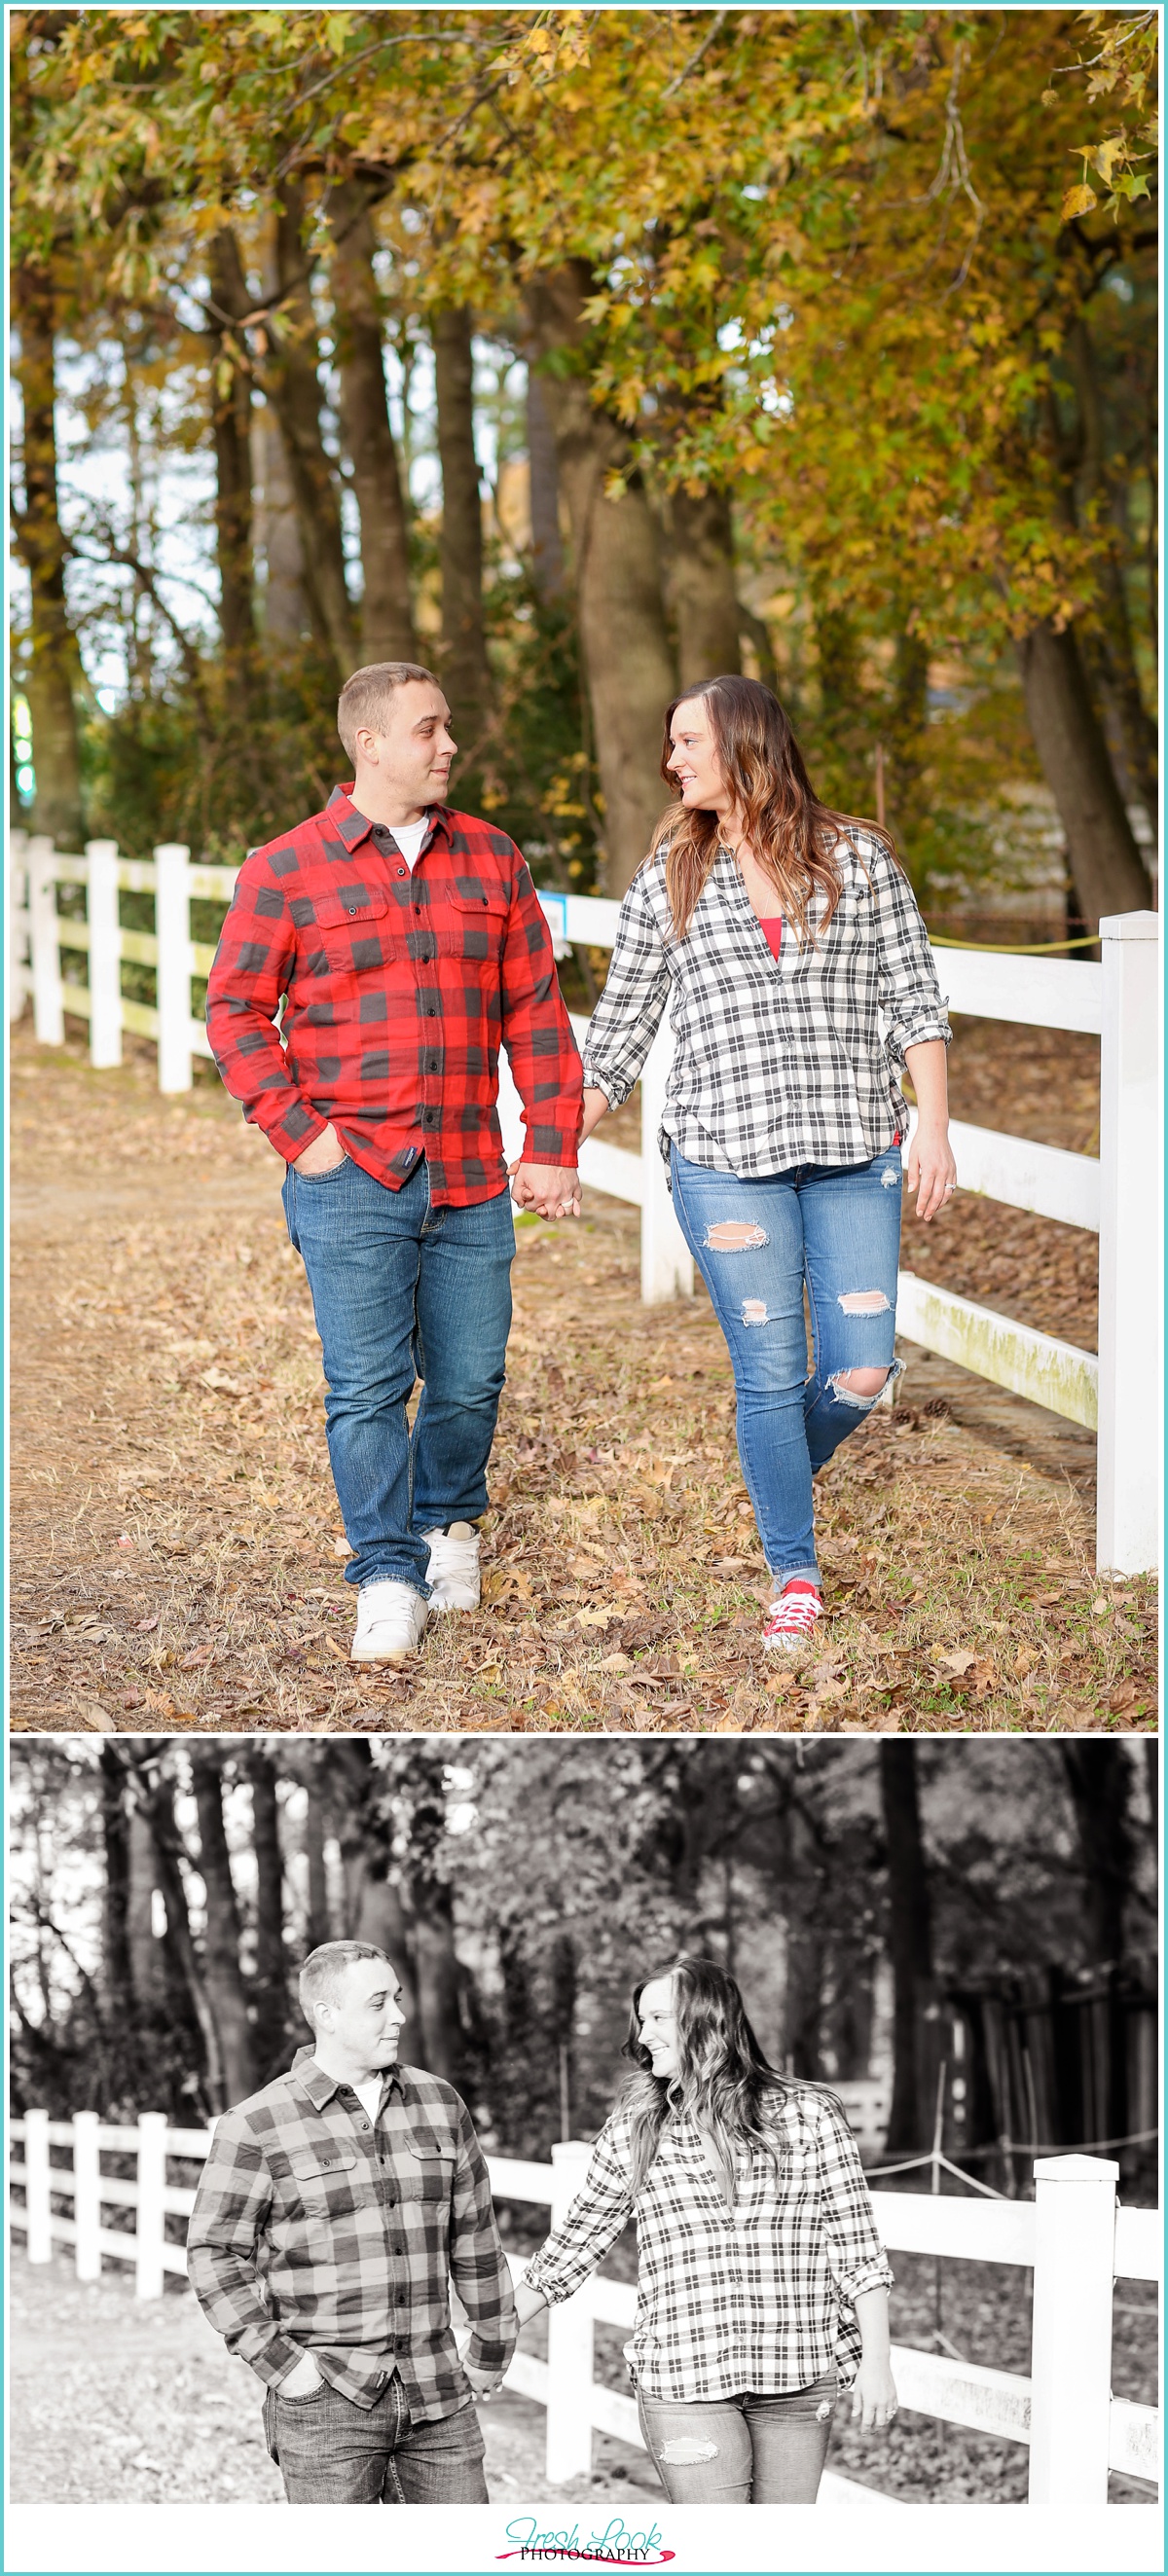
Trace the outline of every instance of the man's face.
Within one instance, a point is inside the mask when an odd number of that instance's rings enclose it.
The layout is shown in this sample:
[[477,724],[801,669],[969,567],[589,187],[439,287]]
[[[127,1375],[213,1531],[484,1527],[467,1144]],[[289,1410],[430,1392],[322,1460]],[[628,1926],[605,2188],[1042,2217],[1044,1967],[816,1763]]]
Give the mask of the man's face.
[[389,691],[384,729],[360,728],[357,734],[358,768],[374,769],[382,785],[403,801],[420,807],[445,800],[451,763],[457,749],[450,730],[450,712],[443,693],[435,683],[411,681]]
[[392,1964],[375,1958],[350,1961],[342,1972],[335,1998],[318,2006],[318,2027],[332,2055],[344,2058],[358,2080],[396,2064],[401,2031],[406,2018],[402,2005],[402,1989]]

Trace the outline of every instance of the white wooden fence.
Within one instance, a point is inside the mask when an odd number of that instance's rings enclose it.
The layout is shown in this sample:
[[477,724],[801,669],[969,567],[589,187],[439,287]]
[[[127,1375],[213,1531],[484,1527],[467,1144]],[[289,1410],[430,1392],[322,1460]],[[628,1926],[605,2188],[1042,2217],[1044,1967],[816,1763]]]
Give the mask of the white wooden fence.
[[[1101,1038],[1100,1154],[1097,1159],[956,1121],[952,1130],[961,1186],[1018,1208],[1095,1231],[1100,1236],[1099,1349],[1097,1357],[902,1270],[898,1287],[898,1328],[905,1337],[1098,1433],[1097,1565],[1127,1573],[1154,1570],[1159,1560],[1159,960],[1157,915],[1138,911],[1101,922],[1102,963],[1037,959],[958,949],[937,953],[938,975],[954,1012],[1096,1034]],[[191,866],[184,845],[159,845],[151,863],[124,862],[112,842],[90,842],[83,857],[58,854],[50,841],[13,835],[10,1007],[18,1012],[31,991],[39,1041],[60,1045],[66,1009],[89,1020],[91,1063],[116,1066],[125,1028],[157,1043],[159,1087],[168,1092],[190,1088],[193,1056],[210,1054],[205,1028],[190,1015],[190,979],[208,974],[214,949],[190,940],[191,899],[229,903],[235,871]],[[641,1150],[639,1155],[595,1137],[581,1150],[581,1172],[590,1186],[640,1207],[642,1298],[651,1303],[694,1292],[694,1265],[674,1214],[657,1142],[672,1055],[672,1033],[664,1025],[648,1055],[641,1082]],[[546,892],[541,897],[558,945],[612,946],[620,907],[615,901]],[[119,993],[122,958],[156,968],[157,1007],[127,1002]],[[155,933],[130,932],[118,926],[121,889],[155,895]],[[519,1149],[522,1131],[519,1097],[504,1061],[500,1067],[500,1115],[509,1156]],[[58,884],[86,886],[87,919],[66,921],[57,911]],[[64,984],[60,964],[66,950],[88,954],[88,984]]]
[[[1031,2503],[1092,2506],[1106,2502],[1109,2467],[1153,2485],[1159,2481],[1159,2412],[1111,2397],[1112,2297],[1115,2277],[1160,2283],[1163,2241],[1159,2212],[1117,2205],[1118,2166],[1108,2159],[1071,2154],[1036,2160],[1033,2203],[876,2191],[872,2197],[887,2250],[1004,2264],[1034,2272],[1031,2371],[1026,2377],[903,2346],[893,2347],[893,2365],[902,2406],[1029,2446]],[[9,2213],[33,2264],[50,2263],[55,2240],[73,2245],[78,2278],[97,2279],[105,2255],[134,2264],[138,2297],[161,2297],[166,2273],[186,2274],[185,2247],[166,2236],[166,2215],[190,2217],[195,2192],[168,2181],[167,2159],[204,2159],[212,2138],[208,2129],[170,2129],[163,2114],[145,2114],[135,2127],[105,2127],[92,2112],[60,2124],[36,2109],[10,2125],[10,2138],[24,2153],[10,2162],[9,2179],[25,2196]],[[547,2478],[556,2483],[590,2473],[594,2428],[643,2449],[634,2401],[594,2378],[594,2328],[600,2322],[632,2329],[635,2287],[600,2275],[548,2313],[548,2360],[516,2354],[506,2387],[546,2408]],[[487,2163],[496,2200],[542,2204],[557,2225],[579,2187],[590,2149],[576,2141],[553,2147],[551,2164],[490,2157]],[[886,2501],[875,2491],[838,2479],[825,2484],[823,2502]],[[103,2174],[102,2156],[114,2152],[136,2156],[135,2180]],[[130,2207],[137,2212],[133,2235],[102,2225],[103,2210]],[[72,2167],[51,2165],[51,2147],[71,2149]],[[72,2202],[72,2217],[53,2208],[60,2199]]]

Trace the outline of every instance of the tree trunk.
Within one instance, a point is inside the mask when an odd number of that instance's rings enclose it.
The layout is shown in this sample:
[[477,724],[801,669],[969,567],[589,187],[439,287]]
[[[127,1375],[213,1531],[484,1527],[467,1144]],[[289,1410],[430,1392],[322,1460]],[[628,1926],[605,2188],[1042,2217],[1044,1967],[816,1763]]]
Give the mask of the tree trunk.
[[307,281],[301,273],[307,265],[303,190],[296,182],[285,180],[275,239],[277,288],[283,301],[261,382],[278,415],[297,509],[310,614],[320,641],[331,651],[338,682],[343,682],[358,664],[356,620],[346,584],[337,479],[322,439],[317,327]]
[[454,732],[466,761],[472,764],[483,743],[492,696],[484,632],[482,586],[482,521],[479,475],[474,443],[472,319],[468,307],[439,309],[433,320],[438,441],[443,485],[443,506],[440,557],[442,597],[443,680],[451,707]]
[[129,1817],[128,1848],[127,1937],[132,1994],[139,2012],[151,2013],[161,2003],[164,1981],[162,1946],[153,1933],[154,1891],[160,1884],[155,1844],[148,1816],[134,1804]]
[[16,521],[17,548],[31,580],[31,651],[26,688],[31,717],[36,788],[31,827],[68,851],[80,851],[85,834],[76,702],[82,679],[80,655],[67,613],[64,572],[67,548],[59,520],[55,434],[55,302],[51,279],[44,269],[24,261],[13,270],[12,307],[21,347],[15,369],[20,383],[23,414],[22,450],[24,501]]
[[151,1781],[148,1772],[138,1776],[138,1792],[144,1816],[148,1819],[154,1850],[155,1877],[152,1882],[161,1890],[166,1914],[166,1946],[177,1990],[184,1993],[194,2014],[203,2045],[206,2069],[206,2091],[210,2108],[215,2115],[228,2106],[224,2066],[217,2025],[193,1939],[179,1859],[183,1848],[174,1813],[174,1788],[165,1774]]
[[[659,774],[664,709],[676,693],[675,671],[666,625],[656,524],[632,456],[631,439],[618,422],[591,402],[588,377],[585,373],[541,378],[554,433],[559,474],[571,528],[579,627],[603,799],[606,882],[612,895],[622,894],[647,850],[669,793]],[[538,275],[526,285],[526,307],[539,356],[578,351],[587,335],[583,307],[594,281],[586,263],[575,262],[557,272]],[[604,488],[610,476],[620,474],[622,487],[610,497]]]
[[[251,377],[233,350],[230,326],[220,323],[218,346],[212,367],[212,418],[217,484],[215,516],[220,595],[219,613],[228,693],[246,721],[255,675],[254,569],[251,540],[252,507]],[[226,226],[213,235],[209,253],[210,293],[218,314],[238,321],[251,303],[234,232]]]
[[100,1756],[105,1883],[102,1958],[102,1986],[107,2009],[116,2026],[131,2030],[135,2021],[134,1992],[130,1946],[130,1831],[125,1794],[125,1775],[117,1747],[104,1741]]
[[730,499],[727,493],[713,488],[695,495],[679,488],[670,499],[670,592],[676,622],[679,685],[683,688],[720,675],[740,672],[740,610],[736,595]]
[[916,1746],[911,1742],[885,1738],[880,1743],[880,1779],[887,1854],[889,1918],[889,1949],[894,1981],[894,2078],[887,2148],[890,2154],[911,2153],[926,2144],[931,2130],[932,2108],[925,2100],[922,2010],[932,1983],[931,1909],[920,1821]]
[[252,1792],[253,1843],[256,1866],[256,1958],[254,1988],[255,2015],[254,2034],[258,2081],[266,2082],[284,2065],[288,2033],[288,1998],[283,1927],[283,1863],[280,1843],[276,1772],[270,1756],[263,1744],[253,1744],[246,1761]]
[[458,2002],[460,1971],[454,1948],[450,1890],[433,1881],[424,1890],[424,1910],[416,1911],[413,1924],[413,1952],[422,2065],[431,2073],[457,2083],[462,2053],[462,2038]]
[[360,520],[364,587],[361,611],[361,651],[365,662],[418,660],[411,601],[407,520],[396,448],[387,406],[380,304],[373,263],[374,239],[365,191],[358,181],[348,181],[330,191],[328,212],[334,241],[332,287],[341,388],[342,437],[351,462]]
[[308,1902],[305,1941],[306,1953],[334,1937],[330,1913],[324,1844],[326,1827],[324,1785],[322,1774],[321,1749],[317,1748],[310,1756],[303,1775],[307,1791],[307,1804],[304,1829],[304,1846],[307,1864]]
[[1061,1752],[1076,1823],[1085,1883],[1084,1897],[1093,1961],[1098,1967],[1123,1964],[1125,1901],[1132,1872],[1133,1856],[1128,1814],[1130,1780],[1127,1762],[1116,1758],[1118,1747],[1106,1740],[1070,1744],[1063,1740]]
[[1118,787],[1106,743],[1092,703],[1073,626],[1058,631],[1045,619],[1018,642],[1017,651],[1030,725],[1039,757],[1064,827],[1079,911],[1092,932],[1103,915],[1152,908],[1152,890]]
[[533,583],[538,594],[545,602],[561,597],[566,587],[566,567],[559,519],[559,484],[555,441],[542,382],[532,367],[527,368],[526,406]]
[[206,1926],[203,1946],[206,1989],[219,2040],[227,2107],[240,2102],[256,2089],[255,2051],[240,1960],[240,1923],[224,1825],[222,1802],[222,1769],[216,1748],[197,1745],[190,1754],[200,1833],[200,1869],[206,1896]]

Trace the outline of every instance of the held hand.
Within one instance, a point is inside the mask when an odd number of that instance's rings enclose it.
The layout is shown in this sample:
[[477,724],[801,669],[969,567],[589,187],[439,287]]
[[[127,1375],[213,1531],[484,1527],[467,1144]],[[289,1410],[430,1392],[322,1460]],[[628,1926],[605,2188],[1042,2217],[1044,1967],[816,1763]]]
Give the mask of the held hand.
[[957,1185],[956,1166],[945,1125],[935,1127],[918,1122],[911,1142],[906,1171],[906,1185],[909,1196],[916,1192],[916,1214],[927,1222],[948,1203]]
[[886,2357],[866,2358],[861,2359],[852,2393],[852,2420],[865,2430],[888,2429],[898,2412],[898,2400],[889,2362]]
[[346,1159],[345,1151],[333,1126],[329,1123],[321,1135],[313,1139],[296,1160],[294,1168],[304,1176],[315,1176],[333,1168]]
[[279,2383],[278,2393],[288,2398],[304,2398],[311,2394],[322,2382],[322,2377],[310,2354],[304,2354],[288,2377]]
[[522,1211],[534,1208],[545,1221],[554,1222],[564,1216],[579,1216],[581,1203],[581,1187],[578,1170],[528,1163],[519,1158],[509,1169],[514,1204]]

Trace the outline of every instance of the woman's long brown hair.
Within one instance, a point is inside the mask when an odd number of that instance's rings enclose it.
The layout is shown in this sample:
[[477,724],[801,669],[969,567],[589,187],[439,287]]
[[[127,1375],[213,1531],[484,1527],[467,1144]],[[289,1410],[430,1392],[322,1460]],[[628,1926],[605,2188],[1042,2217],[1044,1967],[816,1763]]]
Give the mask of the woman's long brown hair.
[[[636,2068],[620,2104],[630,2121],[632,2191],[635,2198],[655,2160],[664,2123],[672,2111],[693,2119],[703,2131],[721,2176],[727,2206],[734,2206],[737,2150],[758,2151],[769,2161],[778,2184],[784,2169],[781,2135],[767,2115],[799,2090],[767,2062],[746,2013],[737,1983],[719,1963],[685,1952],[640,1981],[634,1992],[628,2036],[621,2052]],[[642,2043],[639,2004],[646,1985],[667,1977],[672,1983],[680,2065],[677,2075],[666,2080],[653,2075],[651,2054]]]
[[[826,806],[813,791],[800,749],[781,704],[762,683],[737,675],[722,675],[680,693],[666,710],[661,771],[668,781],[672,722],[679,706],[700,700],[706,707],[722,771],[734,792],[752,854],[774,886],[781,911],[801,943],[811,937],[810,906],[819,895],[826,905],[818,927],[827,928],[843,886],[833,851],[842,831],[859,824],[894,855],[888,837],[874,825]],[[721,845],[720,819],[709,809],[691,809],[679,801],[670,805],[659,821],[645,865],[666,841],[666,883],[676,939],[683,939]]]

